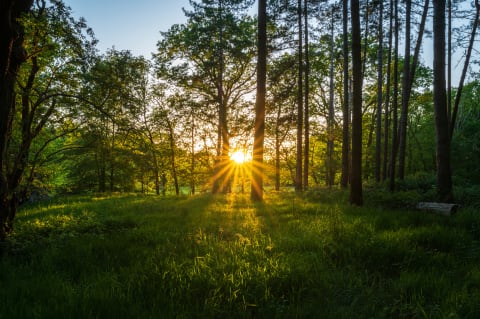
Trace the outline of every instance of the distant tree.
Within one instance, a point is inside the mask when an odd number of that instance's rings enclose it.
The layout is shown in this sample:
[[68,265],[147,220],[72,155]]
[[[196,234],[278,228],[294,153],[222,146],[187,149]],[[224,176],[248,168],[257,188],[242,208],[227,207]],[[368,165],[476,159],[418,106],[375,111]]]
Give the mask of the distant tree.
[[155,57],[155,64],[158,77],[177,87],[193,91],[201,104],[206,105],[205,112],[209,112],[209,117],[216,119],[215,127],[216,135],[216,153],[212,184],[212,192],[228,191],[230,182],[227,175],[227,171],[232,133],[229,125],[236,114],[233,110],[245,105],[241,102],[245,95],[253,90],[253,78],[255,70],[253,63],[255,54],[253,41],[255,29],[254,21],[245,14],[245,10],[252,1],[226,0],[203,0],[198,2],[191,1],[194,11],[185,11],[188,19],[186,24],[172,26],[169,31],[162,33],[162,39],[157,43],[158,51]]

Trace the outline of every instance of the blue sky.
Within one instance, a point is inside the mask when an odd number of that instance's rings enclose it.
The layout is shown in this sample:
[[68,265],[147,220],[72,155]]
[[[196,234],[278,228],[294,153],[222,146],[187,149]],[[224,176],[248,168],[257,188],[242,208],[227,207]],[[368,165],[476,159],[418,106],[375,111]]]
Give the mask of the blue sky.
[[167,31],[171,25],[187,21],[182,11],[182,7],[190,9],[189,0],[72,0],[64,0],[64,3],[72,8],[73,14],[76,18],[83,17],[87,20],[87,25],[92,28],[99,42],[98,47],[102,52],[114,46],[118,50],[129,50],[135,55],[142,55],[147,58],[151,58],[151,53],[155,51],[157,41],[160,40],[160,31]]

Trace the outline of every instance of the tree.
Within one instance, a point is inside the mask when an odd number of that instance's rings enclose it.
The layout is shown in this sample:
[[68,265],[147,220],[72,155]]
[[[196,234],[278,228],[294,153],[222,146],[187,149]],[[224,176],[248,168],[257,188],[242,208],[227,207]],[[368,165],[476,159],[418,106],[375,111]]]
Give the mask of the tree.
[[21,15],[28,12],[32,6],[33,0],[16,1],[14,0],[6,0],[1,2],[0,7],[1,16],[0,21],[2,31],[0,37],[0,114],[3,114],[0,118],[0,241],[4,240],[7,232],[11,230],[16,211],[17,201],[13,198],[15,190],[4,169],[7,159],[7,145],[12,129],[12,120],[15,110],[15,93],[14,88],[20,65],[26,61],[27,55],[23,45],[24,37],[24,33],[23,26],[18,22]]
[[342,11],[342,20],[343,30],[342,37],[343,59],[343,104],[342,115],[343,119],[342,140],[342,161],[341,186],[343,188],[348,188],[350,165],[350,135],[349,124],[350,120],[349,99],[349,63],[348,40],[349,36],[348,31],[348,0],[343,0]]
[[392,106],[392,115],[391,119],[392,127],[392,140],[390,157],[389,166],[389,176],[390,174],[389,187],[390,191],[393,192],[395,188],[395,171],[398,148],[398,102],[399,80],[398,71],[399,65],[398,61],[399,61],[398,53],[399,47],[399,25],[398,4],[398,0],[393,0],[394,10],[394,22],[395,26],[394,39],[394,47],[393,86],[392,99],[393,97]]
[[[28,11],[29,6],[22,9],[16,5],[27,4],[19,0],[6,11],[13,10],[7,15],[10,19],[16,17],[15,21],[9,21],[15,30],[12,34],[17,37],[11,42],[17,53],[11,52],[9,66],[5,65],[8,80],[17,81],[15,92],[7,92],[14,87],[7,83],[1,94],[8,107],[2,115],[2,138],[7,137],[2,141],[1,168],[2,185],[0,195],[0,239],[4,239],[6,233],[12,228],[16,211],[22,195],[27,193],[26,187],[34,174],[34,170],[39,167],[38,163],[32,162],[39,158],[39,154],[49,143],[65,135],[55,133],[56,129],[68,126],[66,119],[77,114],[76,109],[72,106],[75,102],[73,98],[78,91],[80,75],[91,55],[94,42],[87,39],[91,34],[83,21],[76,21],[71,18],[69,10],[60,2],[55,2],[47,8],[45,1],[38,1],[32,13],[20,19],[18,14]],[[44,146],[39,146],[32,157],[31,149],[36,140],[47,128],[52,136],[41,142]],[[19,61],[19,52],[31,52],[24,56],[25,60]],[[15,93],[19,98],[14,99]]]
[[[199,3],[191,1],[194,10],[186,13],[188,19],[186,24],[172,26],[169,31],[162,33],[162,40],[157,43],[158,51],[155,57],[157,76],[175,86],[195,92],[199,103],[209,107],[204,108],[211,118],[217,119],[215,129],[217,133],[216,140],[216,156],[212,181],[212,192],[228,191],[229,187],[228,170],[229,157],[232,135],[229,125],[236,114],[234,110],[244,105],[242,101],[247,93],[251,93],[253,89],[253,83],[252,78],[256,69],[252,65],[255,54],[254,43],[255,26],[254,21],[243,13],[250,2],[235,0],[204,0]],[[215,110],[215,115],[210,111]]]
[[454,131],[459,107],[467,71],[470,61],[472,51],[479,22],[480,16],[480,2],[477,0],[475,0],[475,14],[471,32],[469,43],[465,58],[464,64],[459,82],[458,88],[456,94],[451,117],[450,130],[450,139],[452,139]]
[[305,68],[304,72],[305,78],[304,103],[304,130],[305,136],[303,166],[304,164],[303,173],[303,189],[306,190],[308,189],[309,181],[309,165],[310,143],[310,110],[309,99],[310,83],[309,79],[310,75],[309,38],[309,32],[308,17],[309,13],[308,4],[308,0],[304,0],[304,8],[303,12],[304,20],[304,35],[305,49],[304,47],[305,55]]
[[[375,180],[380,183],[381,177],[381,145],[382,129],[381,131],[382,123],[382,115],[383,93],[383,1],[380,1],[379,9],[378,38],[379,45],[378,48],[378,63],[377,90],[376,130],[375,162]],[[384,116],[387,116],[386,112]]]
[[303,96],[303,72],[304,68],[303,61],[303,27],[302,16],[303,18],[302,9],[302,1],[298,0],[297,3],[298,27],[298,75],[297,82],[298,80],[297,95],[297,130],[296,153],[295,188],[296,191],[302,191],[303,187],[303,181],[302,183],[303,175],[302,171],[303,167],[303,120],[304,115]]
[[445,70],[445,26],[445,0],[433,0],[433,13],[434,51],[435,53],[433,62],[434,80],[434,102],[435,120],[436,142],[437,185],[437,196],[439,201],[444,202],[449,202],[453,201],[452,181],[451,177],[450,150],[450,143],[449,122],[447,104]]
[[360,15],[359,0],[351,0],[351,16],[352,38],[352,78],[353,82],[352,103],[352,159],[351,176],[350,199],[350,204],[359,206],[363,205],[362,176],[362,72],[361,49],[360,20]]
[[255,115],[254,138],[253,148],[252,169],[252,173],[251,196],[252,200],[259,201],[263,201],[263,155],[264,151],[265,119],[266,82],[267,68],[267,23],[266,0],[258,0],[258,35],[257,44],[258,48],[257,63],[257,89],[255,107]]
[[334,93],[335,89],[334,84],[334,74],[335,52],[334,27],[334,19],[335,17],[334,13],[335,7],[332,7],[331,18],[331,29],[330,40],[331,44],[330,53],[330,66],[329,75],[330,79],[329,88],[329,103],[327,121],[327,149],[326,172],[326,176],[327,186],[332,187],[334,184],[335,179],[334,156],[334,127],[335,123],[334,114],[335,113],[334,106]]

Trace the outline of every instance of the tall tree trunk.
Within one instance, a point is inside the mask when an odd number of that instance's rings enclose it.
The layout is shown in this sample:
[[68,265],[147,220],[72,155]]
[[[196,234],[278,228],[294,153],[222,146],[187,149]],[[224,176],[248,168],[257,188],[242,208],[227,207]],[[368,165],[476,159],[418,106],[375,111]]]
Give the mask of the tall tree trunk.
[[304,118],[303,109],[303,44],[302,37],[303,39],[302,24],[302,1],[298,0],[297,12],[298,16],[298,29],[299,27],[298,36],[298,81],[297,104],[297,134],[296,157],[295,191],[302,191],[303,187],[302,179],[303,157],[302,147],[303,141],[303,116]]
[[349,127],[350,121],[349,98],[349,61],[348,54],[349,56],[348,48],[349,50],[348,41],[348,0],[343,0],[342,10],[343,36],[343,103],[342,116],[343,120],[342,135],[342,167],[341,180],[340,184],[343,189],[348,187],[350,167],[350,134]]
[[394,0],[394,17],[395,23],[394,42],[394,56],[393,87],[392,120],[392,138],[391,153],[389,167],[390,180],[389,183],[389,188],[392,193],[395,189],[395,172],[397,155],[398,147],[398,134],[397,130],[398,124],[398,91],[399,87],[398,70],[398,60],[399,38],[399,28],[398,5],[398,0]]
[[437,186],[437,192],[438,200],[442,202],[449,202],[453,201],[450,158],[450,140],[448,114],[446,99],[445,60],[445,0],[434,0],[433,30],[434,52],[433,64],[434,80],[434,107],[435,119],[436,141]]
[[454,131],[456,119],[463,89],[465,80],[469,65],[473,48],[476,33],[478,28],[480,15],[480,5],[479,0],[475,0],[476,11],[471,33],[468,49],[467,50],[464,64],[459,83],[455,97],[450,126],[450,139],[452,139]]
[[265,118],[266,81],[267,67],[267,23],[266,0],[258,0],[258,44],[257,75],[257,87],[255,109],[255,116],[254,139],[253,147],[252,170],[251,199],[257,201],[263,201],[263,164],[264,142]]
[[308,8],[308,0],[304,0],[304,28],[305,50],[305,97],[304,102],[305,106],[304,119],[305,138],[304,149],[304,157],[303,186],[304,190],[308,190],[309,178],[309,164],[310,142],[309,107],[309,80],[310,70],[309,47],[309,39],[308,16],[309,11]]
[[375,161],[375,178],[376,182],[380,182],[381,176],[381,159],[382,117],[383,91],[383,1],[380,1],[379,14],[379,21],[378,39],[379,41],[378,56],[377,85],[377,99],[376,134]]
[[414,80],[409,78],[410,72],[410,52],[411,42],[410,38],[411,20],[411,0],[406,0],[406,11],[405,15],[406,19],[405,28],[405,45],[403,70],[402,87],[402,99],[401,112],[399,124],[399,154],[398,177],[401,180],[403,180],[405,175],[405,166],[406,144],[407,132],[408,110],[408,100],[409,100],[407,95],[408,91],[407,89],[411,80]]
[[350,204],[359,206],[363,205],[362,174],[362,71],[361,48],[360,14],[359,2],[358,0],[351,0],[352,41],[352,69],[353,89],[352,100],[353,104],[352,117],[352,164],[351,177],[350,200]]
[[326,181],[328,187],[332,187],[334,184],[335,171],[334,170],[334,159],[333,155],[334,151],[334,89],[334,50],[335,46],[334,39],[334,10],[332,7],[331,18],[331,41],[330,64],[330,72],[329,77],[330,77],[329,100],[329,105],[327,123],[327,156],[326,174],[327,176]]
[[390,119],[390,107],[391,85],[391,65],[392,55],[393,21],[393,0],[390,0],[389,9],[389,27],[388,48],[387,67],[387,71],[386,78],[387,76],[386,89],[385,103],[384,134],[384,139],[383,160],[382,181],[386,181],[388,173],[388,168],[389,156],[388,158],[389,150],[389,141]]
[[223,38],[224,34],[223,27],[223,0],[218,0],[219,6],[218,8],[220,21],[219,26],[219,33],[218,54],[219,64],[217,88],[218,110],[217,154],[214,165],[214,172],[212,193],[218,193],[225,190],[225,179],[224,181],[225,173],[224,171],[228,161],[229,144],[228,133],[226,125],[227,121],[227,112],[224,97],[223,79],[224,73],[224,61]]
[[[399,166],[398,175],[400,179],[404,179],[405,173],[405,165],[406,151],[407,135],[408,113],[408,107],[412,88],[419,57],[421,46],[423,41],[423,37],[429,6],[429,0],[425,0],[424,6],[413,58],[410,64],[410,41],[406,40],[405,46],[404,74],[402,88],[402,110],[400,119],[399,136]],[[411,0],[406,1],[407,6],[406,15],[406,39],[410,38],[410,32],[411,24],[410,20],[411,14]]]
[[367,53],[369,34],[369,21],[370,17],[369,10],[369,0],[365,0],[365,30],[363,41],[363,49],[362,58],[363,56],[362,65],[362,80],[363,82],[363,77],[365,73],[366,69],[367,57]]
[[23,35],[23,28],[19,23],[17,19],[24,13],[29,11],[34,0],[2,0],[0,3],[0,24],[1,28],[0,37],[0,139],[0,241],[4,240],[8,232],[12,229],[14,217],[18,206],[18,198],[15,193],[15,190],[9,179],[7,169],[7,149],[8,141],[11,135],[13,115],[15,112],[15,93],[14,89],[17,76],[20,65],[26,60],[26,54],[23,44],[24,40]]

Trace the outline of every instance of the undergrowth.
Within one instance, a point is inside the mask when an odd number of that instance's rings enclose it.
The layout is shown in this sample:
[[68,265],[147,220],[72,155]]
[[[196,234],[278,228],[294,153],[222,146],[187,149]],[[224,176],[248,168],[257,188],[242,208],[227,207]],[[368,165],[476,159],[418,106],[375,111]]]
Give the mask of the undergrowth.
[[[480,318],[480,221],[475,208],[463,207],[456,216],[446,217],[415,211],[401,205],[394,207],[371,200],[362,208],[346,205],[348,194],[334,190],[319,189],[300,196],[290,193],[267,193],[265,203],[252,203],[245,194],[232,194],[225,196],[162,197],[127,195],[103,197],[71,196],[23,207],[16,222],[15,231],[0,248],[0,318]],[[366,198],[378,198],[382,196],[367,193]]]

